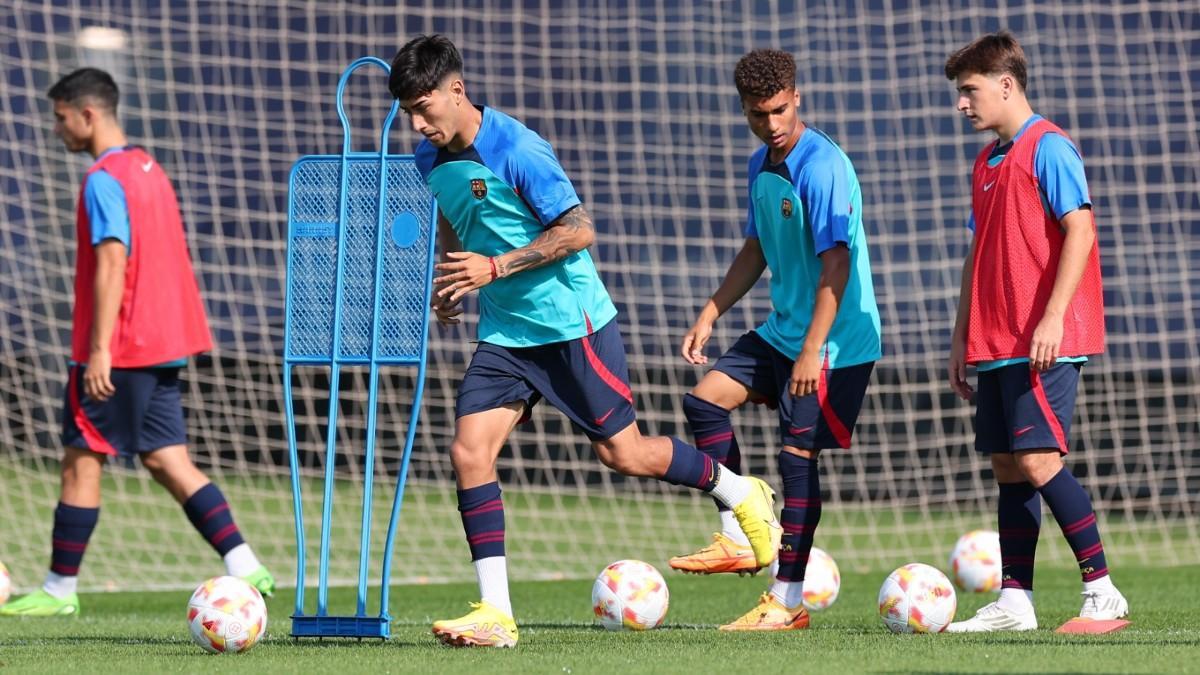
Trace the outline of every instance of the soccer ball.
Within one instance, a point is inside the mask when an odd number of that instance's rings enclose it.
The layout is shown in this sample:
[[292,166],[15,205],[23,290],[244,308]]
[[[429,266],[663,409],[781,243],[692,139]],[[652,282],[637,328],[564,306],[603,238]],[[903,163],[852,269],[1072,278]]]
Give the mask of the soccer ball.
[[188,603],[187,618],[191,637],[201,648],[211,653],[240,653],[249,649],[264,635],[267,619],[266,606],[260,592],[254,587],[240,578],[229,576],[222,576],[207,580],[196,589]]
[[803,606],[812,611],[823,610],[832,605],[837,599],[840,588],[840,573],[836,562],[824,550],[814,547],[810,552],[806,568],[803,586]]
[[627,629],[640,631],[656,628],[663,622],[669,606],[669,594],[665,580],[655,568],[647,563],[635,560],[621,560],[608,565],[600,574],[593,585],[592,596],[593,609],[601,624],[609,630]]
[[8,571],[3,562],[0,562],[0,605],[5,604],[9,598],[11,593],[11,579]]
[[886,578],[878,596],[879,614],[885,625],[894,633],[930,633],[943,631],[953,619],[956,609],[956,594],[948,578],[936,568],[920,563],[911,563],[897,569]]
[[976,592],[999,591],[1001,586],[1001,554],[998,531],[976,530],[967,533],[959,538],[951,554],[949,562],[955,584],[962,590]]

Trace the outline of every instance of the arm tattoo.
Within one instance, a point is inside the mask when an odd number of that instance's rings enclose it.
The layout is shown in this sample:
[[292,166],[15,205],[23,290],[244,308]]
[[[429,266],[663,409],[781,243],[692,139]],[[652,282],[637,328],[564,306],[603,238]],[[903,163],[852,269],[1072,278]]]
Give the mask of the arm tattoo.
[[594,237],[593,221],[581,204],[569,210],[560,216],[532,242],[505,255],[505,260],[497,259],[500,276],[508,276],[524,270],[539,267],[571,255],[587,247]]

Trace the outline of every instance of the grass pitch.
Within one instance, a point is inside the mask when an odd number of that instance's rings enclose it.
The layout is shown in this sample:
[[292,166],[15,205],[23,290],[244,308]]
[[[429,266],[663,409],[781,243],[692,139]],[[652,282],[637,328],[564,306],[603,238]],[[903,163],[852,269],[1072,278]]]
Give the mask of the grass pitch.
[[[268,601],[270,617],[267,638],[245,655],[208,656],[190,642],[184,617],[188,592],[105,593],[84,595],[82,616],[65,619],[0,619],[0,672],[57,672],[80,669],[96,673],[166,672],[329,673],[386,672],[487,673],[794,672],[1089,672],[1195,672],[1200,651],[1200,628],[1195,589],[1200,586],[1200,567],[1156,569],[1125,567],[1114,573],[1132,607],[1133,626],[1121,633],[1105,636],[1059,636],[1052,630],[1079,610],[1078,573],[1056,564],[1039,566],[1037,599],[1040,630],[1024,634],[899,636],[888,633],[875,613],[876,593],[888,570],[844,574],[840,597],[830,609],[814,614],[812,630],[778,634],[721,634],[715,627],[749,609],[765,586],[763,579],[668,575],[672,604],[664,627],[647,633],[609,632],[592,625],[588,580],[514,583],[513,599],[521,629],[521,642],[514,650],[462,650],[440,646],[428,632],[431,620],[466,613],[466,601],[477,599],[474,583],[396,587],[392,595],[394,623],[391,641],[295,641],[287,636],[294,597],[287,590]],[[968,616],[992,596],[959,593],[958,617]],[[331,610],[353,607],[353,588],[331,591]]]

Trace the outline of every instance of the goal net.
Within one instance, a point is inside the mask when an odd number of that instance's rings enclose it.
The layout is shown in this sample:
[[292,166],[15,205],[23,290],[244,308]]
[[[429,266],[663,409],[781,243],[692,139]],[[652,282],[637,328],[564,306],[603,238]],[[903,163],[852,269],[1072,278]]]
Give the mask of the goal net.
[[[680,400],[702,373],[676,355],[680,340],[742,243],[747,157],[755,148],[732,85],[733,64],[752,47],[782,47],[798,55],[803,118],[839,141],[858,168],[884,333],[884,347],[850,451],[827,451],[821,461],[825,508],[816,543],[850,569],[884,569],[915,560],[943,566],[958,534],[994,525],[995,491],[987,461],[974,453],[970,407],[951,396],[946,379],[947,348],[966,246],[970,163],[983,142],[953,110],[953,87],[941,74],[946,54],[979,34],[1008,27],[1021,38],[1031,62],[1030,95],[1037,110],[1069,131],[1083,153],[1099,225],[1109,337],[1107,353],[1085,366],[1068,464],[1093,496],[1114,565],[1200,563],[1200,289],[1193,277],[1200,264],[1200,136],[1197,2],[1017,4],[971,8],[952,2],[771,3],[675,2],[518,3],[500,10],[462,2],[411,3],[145,2],[15,2],[0,14],[0,507],[0,555],[22,589],[38,585],[48,562],[51,514],[57,498],[60,418],[69,351],[75,200],[88,157],[68,155],[54,135],[46,90],[58,77],[83,64],[107,68],[122,86],[121,117],[130,138],[151,151],[175,182],[218,348],[193,362],[183,372],[192,453],[228,496],[245,537],[286,584],[295,561],[281,389],[287,171],[299,155],[340,152],[342,138],[331,96],[342,68],[361,55],[389,56],[415,33],[445,32],[462,48],[472,98],[515,115],[551,141],[597,223],[596,260],[619,313],[643,430],[688,437]],[[504,449],[499,465],[506,500],[513,578],[589,577],[613,559],[632,557],[658,563],[703,544],[718,522],[710,499],[654,482],[623,478],[603,468],[561,415],[543,404]],[[406,583],[473,578],[455,504],[449,457],[455,391],[473,347],[474,319],[456,329],[432,328],[430,372],[396,550],[395,579]],[[82,569],[82,589],[183,587],[220,571],[220,564],[167,494],[137,464],[114,461],[107,468],[100,522]],[[356,579],[366,386],[359,374],[344,378],[330,578],[341,584]],[[312,368],[296,378],[309,542],[319,525],[326,376]],[[385,523],[412,389],[412,373],[396,368],[382,378],[375,521]],[[746,409],[734,415],[747,470],[778,486],[776,421],[766,409]],[[371,143],[390,100],[380,74],[363,70],[347,91],[358,146]],[[712,358],[770,311],[765,282],[720,320],[709,350]],[[1051,519],[1038,557],[1067,569],[1074,564]],[[391,145],[409,149],[416,137],[398,121]]]

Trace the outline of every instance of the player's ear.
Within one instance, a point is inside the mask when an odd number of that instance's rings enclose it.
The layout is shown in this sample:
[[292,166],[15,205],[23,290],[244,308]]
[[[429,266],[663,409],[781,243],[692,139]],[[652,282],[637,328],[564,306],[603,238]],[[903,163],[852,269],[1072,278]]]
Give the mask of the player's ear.
[[1015,86],[1015,78],[1009,74],[1001,74],[999,81],[1003,99],[1006,100],[1011,96]]
[[454,77],[449,84],[449,90],[453,103],[457,105],[460,104],[465,97],[465,82],[459,77]]
[[85,104],[78,109],[79,114],[83,121],[90,126],[94,126],[96,124],[99,114],[95,107],[89,104]]

